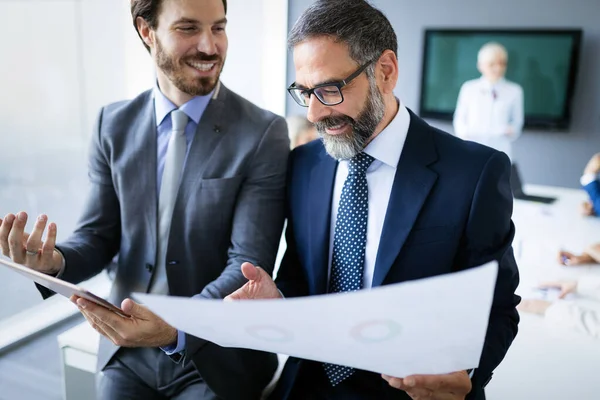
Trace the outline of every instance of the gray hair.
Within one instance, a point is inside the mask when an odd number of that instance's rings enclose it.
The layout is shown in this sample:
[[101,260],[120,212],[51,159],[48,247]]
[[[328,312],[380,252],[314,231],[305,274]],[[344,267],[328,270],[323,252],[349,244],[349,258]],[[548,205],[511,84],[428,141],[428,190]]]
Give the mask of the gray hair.
[[[317,0],[303,12],[292,28],[288,40],[288,46],[291,50],[302,41],[319,36],[329,36],[340,42],[347,44],[350,57],[360,65],[364,65],[368,62],[377,60],[385,50],[392,50],[397,56],[397,37],[391,24],[383,13],[364,0]],[[371,79],[374,75],[374,64],[365,71]]]
[[495,42],[488,42],[482,46],[478,53],[478,63],[482,63],[493,58],[496,54],[500,54],[504,60],[504,61],[508,61],[508,55],[507,51],[505,47],[499,43]]

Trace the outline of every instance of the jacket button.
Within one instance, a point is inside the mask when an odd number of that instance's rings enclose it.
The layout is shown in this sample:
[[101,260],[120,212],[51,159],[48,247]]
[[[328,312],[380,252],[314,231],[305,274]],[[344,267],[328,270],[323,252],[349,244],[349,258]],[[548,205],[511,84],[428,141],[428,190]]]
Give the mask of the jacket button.
[[152,264],[147,263],[145,266],[145,267],[148,272],[152,272],[154,267],[153,266]]
[[172,260],[168,262],[168,265],[175,265],[179,264],[179,261],[175,260]]

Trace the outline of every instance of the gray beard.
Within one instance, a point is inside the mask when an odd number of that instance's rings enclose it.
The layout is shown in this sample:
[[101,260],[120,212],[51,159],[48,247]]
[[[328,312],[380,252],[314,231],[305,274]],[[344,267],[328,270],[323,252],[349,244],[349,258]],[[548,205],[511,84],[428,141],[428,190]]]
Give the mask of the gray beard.
[[[376,85],[374,79],[369,79],[370,84],[369,95],[365,108],[355,120],[346,116],[334,117],[330,117],[316,123],[315,125],[322,139],[325,149],[329,155],[335,159],[347,160],[351,159],[364,150],[369,139],[373,134],[377,126],[383,118],[385,111],[385,106],[383,98]],[[339,124],[341,122],[349,123],[352,129],[350,134],[338,135],[331,135],[327,133],[325,129]]]

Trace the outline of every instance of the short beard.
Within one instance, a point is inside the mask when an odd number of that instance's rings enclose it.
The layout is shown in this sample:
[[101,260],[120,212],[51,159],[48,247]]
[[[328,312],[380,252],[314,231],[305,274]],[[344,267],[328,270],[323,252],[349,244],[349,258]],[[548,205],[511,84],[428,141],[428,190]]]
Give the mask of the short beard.
[[[327,153],[332,157],[339,160],[347,160],[351,159],[364,150],[368,141],[383,118],[385,113],[385,106],[383,98],[376,84],[375,79],[369,77],[369,93],[366,104],[363,110],[355,120],[348,116],[344,115],[328,117],[321,120],[315,123],[316,128],[323,141]],[[352,129],[349,134],[337,135],[331,135],[326,132],[326,129],[345,123],[349,124]]]
[[[156,62],[157,66],[167,77],[177,89],[191,96],[205,96],[212,92],[218,83],[224,62],[218,55],[208,55],[204,53],[199,53],[193,56],[187,56],[178,63],[172,56],[167,53],[157,37],[156,44]],[[186,61],[214,61],[216,64],[214,68],[218,68],[219,71],[215,78],[190,78],[184,70]]]

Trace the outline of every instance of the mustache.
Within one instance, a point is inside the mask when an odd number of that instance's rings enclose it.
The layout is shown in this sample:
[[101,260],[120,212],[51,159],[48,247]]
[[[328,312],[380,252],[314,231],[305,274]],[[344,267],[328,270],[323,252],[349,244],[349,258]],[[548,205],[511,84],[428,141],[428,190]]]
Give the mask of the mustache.
[[346,123],[350,124],[354,124],[355,120],[348,116],[344,115],[340,115],[338,116],[334,116],[326,117],[315,123],[315,127],[316,127],[318,131],[322,132],[330,128]]
[[216,61],[220,61],[221,57],[217,54],[210,55],[205,53],[200,52],[196,54],[185,58],[185,61],[193,61],[200,62],[204,61],[205,62]]

